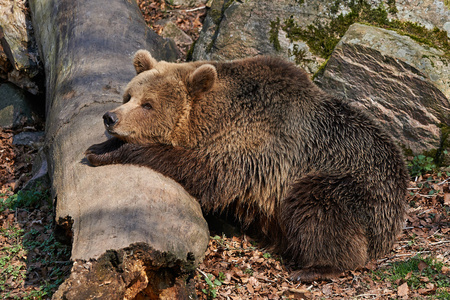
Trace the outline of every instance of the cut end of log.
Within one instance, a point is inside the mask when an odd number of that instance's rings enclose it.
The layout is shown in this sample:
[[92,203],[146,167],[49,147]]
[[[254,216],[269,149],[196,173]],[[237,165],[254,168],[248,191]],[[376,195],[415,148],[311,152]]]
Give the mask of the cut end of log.
[[161,252],[153,249],[145,243],[137,243],[119,250],[109,250],[97,259],[88,261],[76,260],[73,265],[70,277],[63,283],[54,295],[52,299],[107,299],[111,300],[118,299],[134,300],[151,299],[188,299],[191,294],[195,298],[195,286],[192,275],[195,269],[193,255],[189,255],[185,260],[179,260],[176,256],[166,252]]

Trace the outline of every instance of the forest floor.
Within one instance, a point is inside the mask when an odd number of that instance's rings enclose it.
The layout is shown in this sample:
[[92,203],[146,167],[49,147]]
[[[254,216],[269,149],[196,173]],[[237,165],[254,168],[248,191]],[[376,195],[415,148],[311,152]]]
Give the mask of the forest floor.
[[[211,237],[204,261],[198,268],[196,274],[196,289],[199,299],[430,299],[450,299],[450,172],[437,171],[414,178],[410,183],[407,198],[408,208],[406,224],[393,250],[382,259],[372,261],[362,269],[347,272],[335,280],[307,283],[292,282],[281,258],[258,247],[256,242],[244,234],[236,236],[215,235]],[[13,145],[13,136],[21,131],[35,131],[37,128],[23,128],[16,131],[0,129],[0,299],[49,299],[71,270],[70,247],[59,242],[54,235],[54,212],[48,191],[36,189],[27,191],[20,190],[30,178],[33,161],[39,149],[33,147]],[[205,13],[204,6],[186,9],[169,5],[162,1],[137,0],[149,26],[160,34],[162,30],[161,20],[170,18],[195,41],[198,36]],[[410,156],[410,161],[417,166],[426,168],[428,162],[422,159],[413,161]],[[183,54],[186,48],[179,47]]]
[[[228,237],[221,235],[212,236],[203,262],[196,271],[196,288],[199,299],[385,299],[450,299],[450,172],[441,172],[421,176],[410,183],[407,200],[409,205],[406,224],[393,250],[382,259],[372,261],[362,269],[345,273],[342,277],[329,281],[320,281],[307,284],[291,281],[281,258],[258,247],[256,242],[244,234]],[[54,234],[54,213],[48,192],[36,190],[20,191],[31,175],[32,163],[38,149],[27,146],[12,145],[13,137],[17,132],[0,129],[0,299],[48,299],[70,272],[70,247],[57,241]],[[35,128],[25,128],[31,131]]]

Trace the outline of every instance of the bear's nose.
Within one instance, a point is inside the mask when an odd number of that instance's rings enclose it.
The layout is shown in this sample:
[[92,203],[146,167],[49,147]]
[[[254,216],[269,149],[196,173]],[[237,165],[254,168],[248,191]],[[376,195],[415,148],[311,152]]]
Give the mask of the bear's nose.
[[106,127],[111,127],[117,123],[118,121],[117,115],[115,113],[111,112],[108,112],[103,115],[103,117],[104,123]]

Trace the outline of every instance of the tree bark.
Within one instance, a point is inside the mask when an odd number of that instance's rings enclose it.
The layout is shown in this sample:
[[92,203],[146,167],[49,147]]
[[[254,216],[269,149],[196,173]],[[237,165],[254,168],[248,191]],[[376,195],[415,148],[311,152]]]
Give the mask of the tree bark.
[[96,168],[89,166],[84,158],[84,151],[91,145],[105,140],[102,118],[103,113],[119,105],[124,87],[135,74],[131,57],[140,48],[148,49],[157,60],[176,60],[176,49],[174,43],[159,37],[147,27],[134,0],[30,0],[34,29],[46,72],[46,151],[52,183],[52,191],[56,204],[56,219],[59,225],[58,230],[71,238],[73,267],[71,275],[59,288],[53,299],[171,299],[184,298],[193,291],[185,281],[203,258],[209,237],[207,226],[198,203],[175,182],[149,169],[134,166],[112,165]]

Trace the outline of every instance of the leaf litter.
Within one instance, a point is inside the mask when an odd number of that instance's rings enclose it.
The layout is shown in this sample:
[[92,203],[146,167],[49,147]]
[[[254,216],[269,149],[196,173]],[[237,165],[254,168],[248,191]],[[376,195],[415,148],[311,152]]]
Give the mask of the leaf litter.
[[[333,280],[308,283],[290,281],[289,273],[279,256],[265,252],[247,235],[229,237],[223,236],[215,236],[210,239],[204,262],[198,267],[196,279],[197,295],[200,299],[367,299],[450,299],[450,221],[449,217],[450,207],[444,203],[445,195],[450,192],[448,178],[431,174],[424,177],[433,179],[414,182],[410,182],[407,200],[409,205],[405,227],[392,251],[382,259],[371,261],[362,269],[346,272],[344,276]],[[204,280],[205,274],[210,274],[213,284],[209,284]],[[402,268],[412,269],[404,274],[396,269]],[[434,189],[439,184],[442,188]],[[214,298],[210,290],[214,290]],[[430,197],[430,190],[434,191]]]

